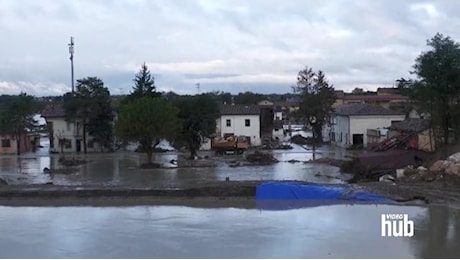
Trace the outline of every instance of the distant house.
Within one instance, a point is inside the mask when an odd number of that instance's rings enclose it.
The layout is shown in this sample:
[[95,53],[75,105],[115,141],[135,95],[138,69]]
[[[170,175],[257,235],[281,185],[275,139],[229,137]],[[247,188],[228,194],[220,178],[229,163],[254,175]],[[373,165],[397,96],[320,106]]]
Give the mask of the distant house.
[[231,136],[243,136],[247,138],[252,146],[260,146],[261,144],[260,112],[260,107],[257,105],[239,105],[235,104],[229,105],[225,104],[221,105],[220,112],[220,116],[217,120],[217,127],[216,129],[217,135],[223,138],[227,138]]
[[420,150],[428,152],[432,152],[435,151],[435,143],[433,130],[429,127],[429,120],[425,119],[410,118],[403,121],[392,124],[389,128],[388,138],[391,138],[403,135],[407,137],[406,144],[406,148]]
[[358,103],[354,104],[347,104],[336,107],[331,117],[331,123],[329,137],[330,141],[335,144],[342,147],[357,146],[361,146],[366,147],[368,143],[367,133],[367,129],[375,129],[388,127],[393,123],[404,120],[405,115],[382,107],[364,103]]
[[260,124],[262,132],[267,132],[271,131],[271,129],[273,121],[274,107],[274,103],[268,100],[263,100],[257,103],[260,109]]
[[283,127],[283,121],[281,120],[274,120],[273,122],[272,139],[272,140],[281,141],[285,136],[285,131]]
[[285,101],[281,101],[277,102],[274,103],[274,106],[281,107],[281,110],[284,111],[289,112],[293,112],[299,110],[301,102],[299,98],[290,98]]
[[286,117],[286,115],[284,114],[281,106],[275,106],[273,111],[274,111],[273,121],[274,120],[284,120]]
[[[18,154],[17,145],[18,145],[18,141],[15,135],[3,133],[4,134],[0,134],[0,154],[12,154],[10,155]],[[37,135],[25,133],[21,135],[20,140],[20,153],[23,153],[28,152],[36,148],[37,143],[39,139]]]
[[398,88],[391,88],[379,87],[381,88],[377,88],[377,95],[394,95],[399,93],[399,92]]
[[[50,152],[82,152],[84,148],[83,143],[83,130],[81,121],[71,122],[65,120],[65,111],[62,102],[55,102],[57,103],[48,104],[42,112],[42,117],[45,118],[49,130]],[[101,152],[101,145],[95,141],[93,137],[88,134],[86,136],[87,152]]]
[[262,106],[271,107],[275,104],[274,103],[268,100],[263,100],[257,103],[259,104],[257,105]]
[[379,88],[377,93],[365,94],[353,94],[345,93],[342,91],[335,91],[336,96],[336,100],[333,107],[337,107],[344,104],[361,103],[365,103],[382,106],[389,109],[393,106],[403,103],[409,102],[409,97],[399,94],[398,93],[397,89],[393,88]]

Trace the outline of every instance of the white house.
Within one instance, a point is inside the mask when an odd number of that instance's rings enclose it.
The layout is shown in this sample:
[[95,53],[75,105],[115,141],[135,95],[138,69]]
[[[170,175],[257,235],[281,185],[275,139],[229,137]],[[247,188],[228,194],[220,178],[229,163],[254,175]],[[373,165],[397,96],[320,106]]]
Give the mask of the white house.
[[272,136],[272,140],[277,141],[281,141],[284,139],[285,135],[285,131],[283,125],[283,121],[281,120],[274,120],[273,123]]
[[229,105],[225,104],[222,105],[220,110],[221,114],[217,121],[217,135],[223,138],[226,138],[230,136],[243,136],[247,138],[252,146],[260,146],[261,144],[260,113],[260,109],[258,105],[239,105],[235,104]]
[[280,106],[274,106],[274,115],[273,120],[284,120],[285,118],[285,116],[283,114],[282,107]]
[[[65,120],[65,111],[62,103],[54,103],[46,106],[42,113],[42,117],[45,118],[49,132],[50,148],[50,152],[83,152],[84,149],[83,144],[82,126],[80,122],[69,122]],[[101,152],[101,145],[94,141],[93,137],[88,134],[86,136],[87,152]]]
[[364,103],[360,104],[357,103],[353,104],[349,104],[338,106],[332,115],[331,120],[330,140],[337,145],[343,147],[348,147],[354,145],[361,145],[365,148],[368,144],[367,135],[367,129],[375,129],[389,127],[393,123],[402,121],[405,119],[405,115],[382,107]]

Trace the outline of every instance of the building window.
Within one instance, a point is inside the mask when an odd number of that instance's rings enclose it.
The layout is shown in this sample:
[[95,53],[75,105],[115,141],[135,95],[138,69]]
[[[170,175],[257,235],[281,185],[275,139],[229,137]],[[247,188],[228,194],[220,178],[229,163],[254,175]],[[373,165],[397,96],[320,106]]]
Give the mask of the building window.
[[66,149],[68,149],[72,148],[72,145],[71,140],[65,139],[64,141],[64,145]]
[[92,140],[89,140],[87,147],[88,148],[94,148],[94,139],[90,139]]
[[7,147],[11,147],[11,144],[10,139],[2,139],[2,147],[6,148]]
[[227,127],[231,127],[231,120],[229,119],[226,120],[226,125]]
[[71,123],[70,122],[66,122],[67,131],[71,131]]
[[248,127],[250,126],[250,119],[245,119],[245,126]]

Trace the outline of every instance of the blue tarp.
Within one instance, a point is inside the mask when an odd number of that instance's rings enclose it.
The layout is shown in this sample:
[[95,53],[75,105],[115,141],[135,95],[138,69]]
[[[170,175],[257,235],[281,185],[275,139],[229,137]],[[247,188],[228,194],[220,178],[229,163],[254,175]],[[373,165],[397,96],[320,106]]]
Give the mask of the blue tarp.
[[261,184],[256,187],[256,201],[259,208],[293,208],[315,206],[335,204],[368,202],[377,203],[394,203],[393,200],[374,194],[361,191],[355,191],[350,187],[313,184],[302,184],[291,182],[271,182]]

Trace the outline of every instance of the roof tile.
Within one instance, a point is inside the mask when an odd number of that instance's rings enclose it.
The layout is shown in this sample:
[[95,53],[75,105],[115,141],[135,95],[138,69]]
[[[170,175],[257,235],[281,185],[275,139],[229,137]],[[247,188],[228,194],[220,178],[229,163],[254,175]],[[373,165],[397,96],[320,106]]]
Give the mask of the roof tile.
[[257,105],[241,105],[237,104],[233,105],[227,105],[223,104],[225,105],[221,105],[221,115],[259,115],[260,113],[260,107]]
[[348,104],[342,105],[336,108],[333,114],[349,116],[356,115],[403,115],[403,113],[398,112],[379,106],[372,105],[367,103],[356,103],[352,104]]

